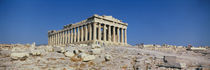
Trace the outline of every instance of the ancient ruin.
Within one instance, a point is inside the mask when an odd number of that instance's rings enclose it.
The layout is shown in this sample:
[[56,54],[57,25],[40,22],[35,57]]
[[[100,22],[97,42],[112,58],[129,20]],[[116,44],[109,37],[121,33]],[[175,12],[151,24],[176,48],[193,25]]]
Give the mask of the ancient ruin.
[[92,44],[109,45],[127,45],[127,28],[128,24],[123,22],[120,20],[116,19],[111,16],[104,16],[94,15],[82,21],[74,24],[71,24],[65,25],[63,29],[58,31],[54,30],[48,31],[48,44],[51,45],[59,45],[76,44]]

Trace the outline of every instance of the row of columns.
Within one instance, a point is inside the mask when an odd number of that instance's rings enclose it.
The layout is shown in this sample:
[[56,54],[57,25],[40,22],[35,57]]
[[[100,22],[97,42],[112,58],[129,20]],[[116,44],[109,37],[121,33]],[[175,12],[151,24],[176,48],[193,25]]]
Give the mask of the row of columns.
[[102,43],[117,44],[127,44],[127,30],[126,28],[122,28],[108,25],[99,23],[90,23],[85,25],[84,25],[69,29],[65,29],[54,33],[49,35],[48,38],[49,39],[48,42],[50,45],[62,45],[74,43],[87,43],[88,41],[94,43],[98,43],[98,44]]

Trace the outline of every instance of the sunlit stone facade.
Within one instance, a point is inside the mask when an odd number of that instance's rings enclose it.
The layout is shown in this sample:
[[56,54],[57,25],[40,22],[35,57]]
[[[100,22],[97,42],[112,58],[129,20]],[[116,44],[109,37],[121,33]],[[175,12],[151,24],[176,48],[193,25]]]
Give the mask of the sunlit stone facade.
[[112,17],[113,16],[104,16],[94,15],[82,21],[74,24],[71,24],[65,25],[63,29],[61,30],[55,31],[57,30],[52,30],[48,31],[48,44],[51,45],[59,45],[76,44],[93,44],[110,45],[127,45],[127,28],[128,24],[121,21]]

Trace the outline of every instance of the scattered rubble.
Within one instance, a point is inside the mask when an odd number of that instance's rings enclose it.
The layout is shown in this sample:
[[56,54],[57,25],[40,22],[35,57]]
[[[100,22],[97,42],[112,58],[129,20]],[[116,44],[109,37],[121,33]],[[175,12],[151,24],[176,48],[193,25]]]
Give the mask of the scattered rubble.
[[186,70],[190,69],[191,70],[209,70],[210,68],[210,48],[206,48],[200,47],[195,50],[194,49],[196,48],[191,47],[191,50],[187,50],[187,47],[181,46],[165,45],[167,44],[161,45],[146,45],[142,44],[135,46],[102,46],[93,44],[93,45],[80,44],[80,45],[75,44],[71,44],[66,46],[54,46],[44,45],[36,46],[34,42],[32,45],[28,44],[25,45],[21,44],[14,44],[10,45],[2,44],[0,46],[0,70],[24,70],[22,69],[29,70],[172,70],[181,69]]

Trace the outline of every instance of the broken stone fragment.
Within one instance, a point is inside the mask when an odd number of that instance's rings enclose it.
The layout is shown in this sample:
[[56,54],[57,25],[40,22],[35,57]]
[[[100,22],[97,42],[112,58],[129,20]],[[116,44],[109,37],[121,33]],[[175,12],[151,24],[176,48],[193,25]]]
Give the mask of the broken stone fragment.
[[94,48],[96,49],[92,49],[88,52],[90,52],[90,54],[94,54],[97,55],[102,53],[102,50],[99,48]]
[[46,46],[45,51],[52,52],[54,51],[52,46]]
[[174,68],[181,69],[181,68],[180,64],[176,62],[176,56],[164,56],[163,60],[164,62],[164,64],[163,65],[159,65],[157,66],[161,67]]
[[101,46],[97,44],[92,44],[91,47],[92,49],[96,48],[100,48]]
[[40,56],[41,54],[42,53],[38,50],[35,50],[31,51],[31,54],[34,56]]
[[25,58],[29,57],[29,53],[25,52],[20,52],[22,53],[11,53],[10,57],[13,59],[17,60],[18,59],[27,59]]
[[65,51],[66,50],[62,47],[55,47],[52,49],[56,52],[60,53],[64,53]]
[[34,41],[31,45],[31,47],[35,47],[36,45],[36,43]]
[[181,68],[186,68],[187,67],[186,63],[180,63]]
[[87,44],[80,44],[79,46],[83,47],[88,46]]
[[96,56],[83,53],[81,53],[77,56],[80,58],[82,58],[84,62],[90,61],[95,59],[95,57]]
[[105,61],[110,61],[112,57],[111,56],[111,55],[106,54],[105,57]]
[[73,53],[77,55],[83,52],[83,50],[73,50]]
[[9,57],[11,53],[11,51],[9,50],[0,50],[0,55],[5,57]]
[[31,53],[30,54],[34,56],[40,56],[44,54],[45,52],[45,50],[43,49],[39,49],[35,50],[31,50]]
[[139,66],[134,66],[134,70],[141,70],[143,69]]
[[68,51],[63,54],[67,57],[73,57],[74,55],[74,53],[69,51]]

